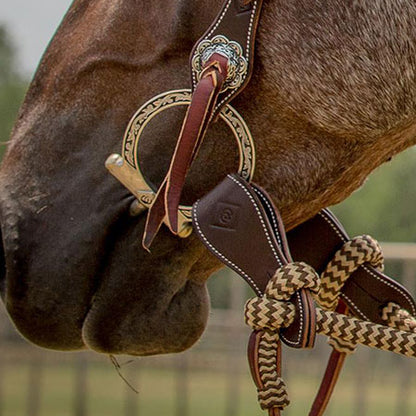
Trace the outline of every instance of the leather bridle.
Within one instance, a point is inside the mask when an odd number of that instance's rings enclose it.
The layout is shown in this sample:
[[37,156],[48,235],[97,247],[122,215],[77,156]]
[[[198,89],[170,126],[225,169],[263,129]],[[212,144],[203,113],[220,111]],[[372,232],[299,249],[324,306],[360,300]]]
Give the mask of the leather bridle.
[[[218,16],[192,50],[190,61],[191,65],[192,92],[187,90],[170,91],[154,98],[141,107],[130,122],[124,138],[122,155],[111,155],[107,161],[107,167],[136,197],[141,211],[149,209],[143,241],[144,248],[149,248],[161,225],[165,223],[174,234],[185,237],[194,229],[199,238],[211,252],[245,279],[261,299],[278,270],[283,270],[295,260],[305,262],[320,274],[324,273],[329,262],[345,245],[349,239],[342,227],[329,211],[324,210],[313,218],[286,234],[279,215],[267,193],[255,184],[250,184],[255,164],[254,144],[250,132],[243,119],[229,104],[249,83],[254,64],[255,38],[263,0],[227,0]],[[197,154],[209,125],[219,117],[223,118],[233,131],[240,149],[240,164],[238,174],[230,175],[212,191],[191,207],[180,206],[180,198],[188,171]],[[348,280],[342,283],[336,305],[337,312],[380,325],[386,325],[379,312],[392,303],[416,316],[416,305],[408,291],[367,262],[350,271]],[[159,112],[176,105],[189,105],[168,172],[157,192],[148,185],[140,168],[137,155],[139,137],[148,122]],[[278,339],[295,348],[313,348],[318,323],[312,289],[302,284],[288,299],[295,311],[295,316],[287,327],[280,330]],[[328,364],[323,382],[310,412],[311,416],[323,415],[347,353],[335,348]],[[258,357],[261,345],[262,328],[254,331],[249,344],[249,361],[253,377],[260,392],[265,388]],[[266,407],[271,415],[279,415],[282,406],[274,404]],[[280,377],[280,346],[276,354],[276,373]]]

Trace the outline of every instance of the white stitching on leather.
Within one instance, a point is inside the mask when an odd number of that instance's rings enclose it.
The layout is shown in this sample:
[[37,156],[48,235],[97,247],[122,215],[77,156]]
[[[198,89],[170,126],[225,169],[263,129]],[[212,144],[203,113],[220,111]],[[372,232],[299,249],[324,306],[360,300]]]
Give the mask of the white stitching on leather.
[[[276,237],[277,235],[279,245],[282,247],[282,243],[275,213],[270,204],[267,198],[263,195],[261,191],[254,187],[253,188],[254,192],[265,202],[270,212],[273,221],[273,225],[276,231]],[[280,336],[288,343],[294,345],[299,344],[300,340],[300,335],[303,331],[304,324],[303,317],[303,305],[301,301],[301,298],[299,294],[297,294],[297,301],[299,308],[301,312],[300,317],[300,329],[297,340],[296,342],[291,341],[281,334]]]
[[[408,295],[408,294],[398,287],[382,279],[378,276],[371,270],[366,266],[364,264],[362,267],[369,273],[378,280],[385,285],[389,287],[390,287],[397,292],[401,293],[408,301],[410,305],[413,305],[412,299]],[[412,308],[412,315],[416,315],[416,312],[414,308]]]
[[[218,19],[216,24],[214,26],[203,39],[205,40],[211,37],[222,21],[232,2],[232,0],[229,0],[222,13]],[[194,88],[196,87],[197,81],[196,76],[196,72],[194,71],[192,71],[192,79]]]
[[343,241],[343,242],[347,242],[348,241],[345,237],[339,230],[336,226],[330,219],[328,216],[324,215],[325,213],[324,211],[321,211],[317,214],[320,216],[327,222],[336,233]]
[[[281,268],[283,265],[271,241],[270,236],[260,212],[253,198],[247,190],[243,186],[243,185],[230,175],[227,175],[227,177],[234,181],[246,194],[249,198],[253,205],[259,218],[266,236],[266,238],[276,258]],[[297,294],[297,299],[300,311],[301,311],[300,318],[300,329],[297,341],[295,342],[289,340],[283,336],[281,337],[288,343],[294,345],[299,343],[301,335],[303,332],[303,328],[304,324],[303,319],[303,306],[301,300],[300,294]]]
[[[252,285],[258,296],[263,296],[262,292],[252,278],[245,273],[245,272],[216,249],[206,237],[201,228],[196,214],[199,204],[199,200],[194,204],[193,213],[193,220],[199,234],[206,244],[217,256],[248,280]],[[269,234],[267,229],[261,216],[261,214],[252,197],[242,185],[229,174],[228,178],[232,179],[248,196],[254,207],[260,220],[266,235],[267,240],[275,255],[281,268],[283,265],[275,250],[270,240]],[[300,294],[296,294],[300,312],[300,330],[296,341],[288,340],[282,333],[281,336],[285,341],[287,343],[293,345],[299,344],[301,336],[304,327],[303,310]]]
[[261,191],[254,187],[253,188],[253,189],[258,197],[260,197],[264,202],[266,204],[270,214],[272,218],[273,224],[272,224],[275,231],[276,236],[278,240],[278,242],[281,248],[283,248],[283,243],[282,243],[278,225],[275,213],[270,203],[266,197],[265,197]]
[[199,233],[202,238],[212,251],[226,263],[232,267],[250,282],[255,290],[258,296],[264,295],[252,278],[249,276],[240,268],[221,253],[212,245],[206,237],[201,228],[198,221],[196,214],[197,208],[198,210],[199,200],[194,204],[193,215],[193,219]]
[[275,258],[280,266],[282,268],[283,264],[277,253],[275,248],[272,242],[269,232],[266,227],[265,223],[261,215],[260,211],[255,202],[255,201],[248,191],[244,188],[242,184],[238,182],[235,178],[230,175],[227,175],[227,177],[234,181],[246,194],[249,198],[253,206],[254,207],[266,236],[267,241],[270,247],[271,248]]
[[[257,0],[253,3],[252,15],[251,13],[248,33],[245,57],[249,62],[250,44],[252,35],[254,18],[257,8]],[[218,110],[223,104],[226,101],[236,93],[239,89],[234,89],[236,90],[233,90],[216,105],[215,110]],[[245,82],[246,77],[247,79],[248,71],[244,78],[243,82]]]
[[[253,8],[251,13],[247,37],[245,55],[246,59],[249,60],[250,48],[251,39],[253,34],[254,20],[258,5],[258,1],[256,0],[253,4]],[[203,39],[205,40],[210,38],[222,21],[232,2],[232,0],[229,0],[217,22],[214,26]],[[216,112],[224,103],[226,101],[236,93],[238,89],[230,91],[231,92],[214,107]],[[195,71],[191,71],[192,73],[192,79],[193,87],[195,88],[197,84],[197,80]],[[243,82],[244,82],[248,74],[244,76]]]
[[301,301],[301,297],[299,293],[296,294],[297,300],[297,302],[299,306],[300,312],[300,330],[298,333],[298,337],[296,341],[295,342],[288,339],[282,334],[280,334],[280,337],[284,339],[287,343],[294,345],[299,344],[301,336],[301,335],[303,332],[304,323],[303,316],[303,306]]
[[347,300],[347,301],[353,305],[358,312],[358,315],[363,319],[368,321],[370,320],[357,306],[348,296],[343,293],[341,293],[341,298],[343,298]]
[[219,25],[222,21],[232,2],[232,0],[229,0],[228,3],[224,9],[216,24],[212,29],[207,35],[205,38],[206,39],[210,37],[215,31],[218,27]]

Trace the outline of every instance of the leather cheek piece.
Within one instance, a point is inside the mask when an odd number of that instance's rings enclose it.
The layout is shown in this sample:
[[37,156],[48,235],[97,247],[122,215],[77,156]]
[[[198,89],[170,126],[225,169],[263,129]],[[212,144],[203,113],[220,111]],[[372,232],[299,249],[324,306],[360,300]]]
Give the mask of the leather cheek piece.
[[[259,187],[255,190],[243,179],[237,175],[228,175],[220,184],[193,206],[193,221],[195,231],[207,249],[246,280],[259,297],[263,295],[268,282],[278,269],[292,261],[288,255],[289,251],[284,230],[280,222],[270,223],[269,217],[263,205],[268,197],[258,198]],[[308,348],[314,346],[315,332],[315,309],[313,300],[309,290],[303,289],[292,296],[291,301],[295,304],[296,310],[295,321],[281,333],[282,341],[292,348]]]

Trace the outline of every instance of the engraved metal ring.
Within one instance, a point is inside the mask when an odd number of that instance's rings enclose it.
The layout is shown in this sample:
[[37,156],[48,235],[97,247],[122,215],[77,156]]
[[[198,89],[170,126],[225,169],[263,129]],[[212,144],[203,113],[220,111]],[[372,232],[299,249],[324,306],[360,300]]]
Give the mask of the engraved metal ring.
[[[147,125],[156,115],[165,110],[177,106],[190,104],[192,96],[191,90],[184,89],[170,91],[157,95],[140,107],[130,121],[124,136],[122,148],[122,155],[114,154],[109,157],[106,162],[106,167],[137,199],[144,207],[148,208],[152,205],[156,192],[146,181],[139,164],[138,149],[141,134]],[[237,111],[228,104],[219,114],[220,118],[224,120],[231,130],[237,141],[240,157],[238,172],[244,179],[251,181],[254,172],[255,162],[255,152],[253,139],[246,123]],[[181,231],[189,229],[189,225],[192,221],[192,207],[180,205],[178,218],[180,235],[185,236],[190,233]]]

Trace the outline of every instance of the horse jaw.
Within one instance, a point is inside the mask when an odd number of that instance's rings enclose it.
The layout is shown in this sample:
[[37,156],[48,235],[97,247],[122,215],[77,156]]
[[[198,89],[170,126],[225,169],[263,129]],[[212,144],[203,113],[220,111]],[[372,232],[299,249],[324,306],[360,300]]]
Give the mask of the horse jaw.
[[[204,282],[218,265],[192,236],[189,240],[176,239],[163,229],[149,256],[140,246],[144,218],[130,218],[127,212],[132,199],[128,192],[104,170],[104,162],[109,154],[120,151],[121,138],[129,116],[147,99],[163,91],[189,85],[188,52],[200,27],[193,21],[180,27],[176,22],[206,4],[203,0],[187,5],[183,2],[144,2],[146,17],[137,14],[137,2],[119,2],[116,10],[102,0],[96,2],[76,1],[46,54],[26,99],[0,173],[0,213],[7,273],[1,287],[6,307],[19,330],[30,340],[44,347],[70,350],[88,347],[106,353],[152,354],[179,351],[188,347],[199,338],[206,322],[209,307]],[[362,68],[347,74],[341,62],[317,44],[333,37],[332,29],[342,38],[342,26],[326,24],[318,3],[300,0],[294,5],[270,0],[265,6],[259,34],[257,67],[252,82],[234,104],[246,118],[256,139],[258,158],[255,180],[271,193],[289,228],[311,216],[325,206],[344,198],[361,183],[372,169],[414,141],[414,109],[400,112],[394,107],[387,124],[380,117],[368,125],[369,115],[359,111],[359,102],[377,102],[386,94],[385,104],[399,103],[404,90],[411,94],[409,81],[415,68],[412,60],[390,48],[385,53],[392,53],[398,68],[407,67],[406,83],[376,84]],[[200,175],[189,180],[191,200],[199,195],[197,185],[206,192],[235,164],[230,161],[233,145],[223,144],[224,132],[219,127],[201,150],[195,169]],[[147,141],[142,153],[149,177],[160,180],[169,163],[169,148],[176,138],[172,131],[180,127],[180,119],[168,115],[151,127],[155,141]],[[363,85],[373,85],[370,89],[355,88],[353,106],[350,97],[335,94],[339,84],[334,77],[323,77],[334,70],[342,81],[358,78]],[[400,70],[390,74],[382,64],[389,61],[380,55],[375,61],[380,79],[400,79]],[[309,15],[313,42],[300,36]],[[334,109],[322,102],[326,87],[330,90]],[[310,68],[304,65],[302,53],[295,55],[306,45],[305,55],[313,58]],[[327,10],[340,10],[345,2],[333,0],[334,5]],[[317,82],[313,69],[322,69],[323,82]],[[157,16],[164,10],[164,26],[159,27]],[[130,28],[140,28],[140,35],[133,36]],[[208,15],[217,12],[210,4]]]
[[[154,32],[156,14],[151,5],[145,5],[146,13],[139,15],[136,4],[122,5],[117,10],[105,7],[105,2],[74,2],[45,56],[33,81],[13,132],[10,145],[0,171],[0,217],[7,274],[1,273],[1,293],[8,312],[18,329],[27,339],[43,347],[61,350],[74,350],[88,347],[102,353],[124,353],[142,355],[182,351],[192,345],[200,336],[206,324],[209,304],[205,284],[206,279],[219,264],[208,256],[195,237],[188,240],[179,240],[163,232],[149,255],[140,247],[144,218],[131,218],[128,211],[133,199],[128,191],[105,170],[104,163],[109,154],[120,151],[121,139],[129,117],[143,101],[165,89],[186,85],[188,52],[179,51],[174,35],[177,15],[176,2],[161,2],[157,9],[165,11],[165,31]],[[153,169],[161,169],[169,162],[166,151]],[[141,35],[133,39],[127,27],[140,28]],[[165,73],[165,58],[175,77]]]

